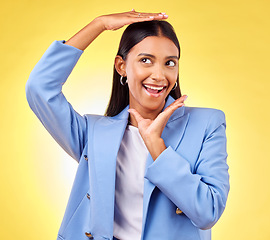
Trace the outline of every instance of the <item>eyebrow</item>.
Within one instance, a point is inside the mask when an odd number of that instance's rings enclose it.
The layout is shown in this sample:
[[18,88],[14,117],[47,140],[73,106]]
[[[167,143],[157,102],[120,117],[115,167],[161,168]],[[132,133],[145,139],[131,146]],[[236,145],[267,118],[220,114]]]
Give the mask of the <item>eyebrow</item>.
[[[140,56],[147,56],[155,59],[156,57],[154,55],[146,53],[141,53],[137,55]],[[176,56],[167,56],[166,59],[173,58],[178,60],[179,58]]]

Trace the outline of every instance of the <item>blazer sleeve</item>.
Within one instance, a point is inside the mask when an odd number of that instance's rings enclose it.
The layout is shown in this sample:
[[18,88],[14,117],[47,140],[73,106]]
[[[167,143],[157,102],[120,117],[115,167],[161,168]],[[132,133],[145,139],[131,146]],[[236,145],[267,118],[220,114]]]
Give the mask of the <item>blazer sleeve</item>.
[[64,44],[64,41],[55,41],[50,46],[32,71],[26,84],[26,97],[31,108],[41,122],[53,137],[70,156],[79,161],[82,152],[87,139],[86,138],[86,117],[82,116],[75,111],[62,93],[62,87],[79,59],[83,51],[71,46]]
[[[173,150],[170,146],[147,168],[145,177],[160,189],[192,222],[195,226],[201,229],[209,229],[217,222],[224,210],[226,203],[229,190],[229,178],[227,161],[226,140],[225,130],[226,126],[224,113],[221,111],[216,111],[209,119],[204,138],[199,155],[194,167],[194,172],[191,171],[191,167],[189,161],[182,156],[177,151]],[[180,143],[179,148],[182,147]]]

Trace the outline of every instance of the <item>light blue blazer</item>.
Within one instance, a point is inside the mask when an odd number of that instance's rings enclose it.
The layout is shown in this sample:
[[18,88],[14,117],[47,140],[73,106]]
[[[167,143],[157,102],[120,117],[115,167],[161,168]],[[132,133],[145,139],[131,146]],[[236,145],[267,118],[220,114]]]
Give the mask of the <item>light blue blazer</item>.
[[[211,227],[217,222],[224,210],[229,190],[229,179],[226,148],[225,119],[224,113],[219,110],[203,108],[181,107],[175,111],[168,121],[162,135],[167,148],[154,162],[150,155],[147,159],[144,182],[142,234],[141,240],[211,240]],[[79,115],[68,102],[62,92],[62,87],[83,52],[60,41],[55,41],[49,48],[33,70],[26,85],[27,98],[30,106],[44,126],[67,153],[77,160],[79,164],[69,200],[57,239],[62,240],[82,240],[93,239],[98,240],[113,239],[114,205],[116,161],[118,151],[128,120],[128,105],[121,113],[114,117],[109,117],[93,115]],[[165,107],[175,100],[169,96]]]

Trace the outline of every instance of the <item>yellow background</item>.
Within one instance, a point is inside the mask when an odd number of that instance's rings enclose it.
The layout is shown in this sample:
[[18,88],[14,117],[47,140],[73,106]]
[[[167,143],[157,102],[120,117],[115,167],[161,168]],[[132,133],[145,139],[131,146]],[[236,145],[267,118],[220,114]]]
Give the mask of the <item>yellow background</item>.
[[[174,26],[179,38],[182,50],[180,66],[180,78],[182,92],[188,95],[187,105],[209,107],[221,109],[226,113],[231,188],[226,209],[220,220],[213,229],[213,240],[270,239],[270,205],[269,169],[270,165],[269,142],[270,132],[269,85],[269,58],[270,54],[269,41],[269,0],[242,0],[212,1],[208,0],[180,1],[138,0],[134,1],[86,0],[76,1],[64,0],[29,1],[12,0],[1,3],[1,21],[0,96],[1,100],[0,177],[1,196],[0,201],[0,239],[37,239],[42,240],[55,239],[62,219],[75,174],[77,165],[52,139],[31,111],[26,100],[24,88],[30,72],[50,44],[55,40],[66,40],[95,17],[104,14],[134,9],[138,11],[165,12],[169,15],[168,21]],[[81,113],[103,113],[109,98],[114,57],[119,43],[120,36],[123,30],[103,33],[84,53],[64,89],[65,94],[76,110]]]

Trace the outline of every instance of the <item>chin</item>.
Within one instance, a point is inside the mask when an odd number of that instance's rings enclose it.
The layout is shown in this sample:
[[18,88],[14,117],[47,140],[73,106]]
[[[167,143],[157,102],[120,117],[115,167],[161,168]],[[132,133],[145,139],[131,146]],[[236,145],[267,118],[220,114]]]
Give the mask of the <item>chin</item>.
[[141,105],[148,111],[155,111],[160,110],[160,112],[163,108],[165,104],[165,99],[157,101],[156,99],[152,99],[154,100],[150,100],[146,102],[143,104]]

